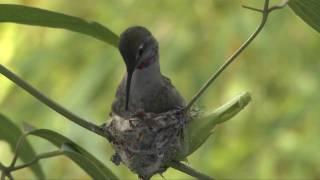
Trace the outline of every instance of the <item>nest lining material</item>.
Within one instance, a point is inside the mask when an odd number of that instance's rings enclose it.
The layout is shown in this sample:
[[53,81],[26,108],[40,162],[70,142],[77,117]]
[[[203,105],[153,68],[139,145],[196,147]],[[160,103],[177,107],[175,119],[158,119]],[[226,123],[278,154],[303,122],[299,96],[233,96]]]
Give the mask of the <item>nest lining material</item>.
[[167,168],[166,163],[174,159],[176,155],[176,153],[180,151],[183,145],[183,139],[184,129],[189,116],[180,109],[175,109],[160,114],[148,113],[137,114],[129,118],[124,118],[114,115],[109,123],[106,125],[105,130],[112,135],[112,140],[110,140],[116,152],[112,159],[114,163],[118,165],[121,162],[134,172],[144,179],[149,179],[153,174],[164,172]]

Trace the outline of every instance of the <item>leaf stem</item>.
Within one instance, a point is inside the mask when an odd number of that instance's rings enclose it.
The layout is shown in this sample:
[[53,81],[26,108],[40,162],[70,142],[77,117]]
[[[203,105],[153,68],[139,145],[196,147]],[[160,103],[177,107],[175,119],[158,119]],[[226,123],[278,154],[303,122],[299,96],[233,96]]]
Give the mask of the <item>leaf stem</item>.
[[57,103],[49,98],[43,94],[26,82],[19,77],[1,64],[0,65],[0,73],[20,87],[26,91],[41,102],[43,103],[58,113],[75,123],[82,127],[99,135],[108,139],[110,139],[110,135],[106,132],[100,127],[78,116]]
[[17,160],[19,152],[19,150],[21,147],[22,146],[27,134],[24,134],[21,136],[20,137],[15,148],[15,153],[12,161],[9,167],[10,168],[14,167],[15,164]]
[[29,162],[25,164],[20,165],[15,167],[11,167],[7,170],[11,171],[9,172],[14,171],[25,168],[34,164],[38,162],[39,160],[53,157],[58,156],[64,154],[61,150],[57,150],[55,151],[49,152],[37,155],[36,157]]
[[287,5],[289,1],[287,0],[283,1],[281,4],[273,6],[269,8],[269,0],[265,0],[264,7],[262,10],[259,9],[246,6],[242,6],[245,8],[262,13],[262,17],[261,22],[257,28],[242,45],[225,61],[225,63],[221,65],[219,69],[212,75],[210,77],[204,84],[200,89],[194,96],[187,105],[184,110],[188,111],[190,108],[195,102],[207,89],[228,66],[241,54],[256,37],[261,31],[265,25],[267,21],[270,12],[274,10],[283,8]]
[[198,179],[205,180],[214,180],[214,178],[208,176],[195,170],[192,168],[180,162],[176,161],[171,161],[173,162],[168,163],[169,166],[175,169],[185,173],[189,175]]

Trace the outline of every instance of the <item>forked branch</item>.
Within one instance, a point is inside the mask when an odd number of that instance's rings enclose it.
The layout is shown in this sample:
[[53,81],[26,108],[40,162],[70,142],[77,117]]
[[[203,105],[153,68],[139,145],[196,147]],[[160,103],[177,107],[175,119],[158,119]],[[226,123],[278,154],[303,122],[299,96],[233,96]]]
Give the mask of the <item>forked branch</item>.
[[289,0],[285,0],[281,3],[277,5],[271,6],[269,6],[269,0],[265,0],[264,7],[263,9],[259,9],[247,6],[243,6],[244,8],[262,13],[262,17],[260,25],[257,28],[241,46],[226,60],[224,64],[222,64],[218,70],[210,77],[209,78],[200,89],[193,97],[187,105],[184,110],[188,111],[195,102],[207,89],[218,77],[240,54],[245,50],[248,46],[257,36],[261,31],[265,25],[267,21],[269,15],[272,11],[284,8],[288,4]]

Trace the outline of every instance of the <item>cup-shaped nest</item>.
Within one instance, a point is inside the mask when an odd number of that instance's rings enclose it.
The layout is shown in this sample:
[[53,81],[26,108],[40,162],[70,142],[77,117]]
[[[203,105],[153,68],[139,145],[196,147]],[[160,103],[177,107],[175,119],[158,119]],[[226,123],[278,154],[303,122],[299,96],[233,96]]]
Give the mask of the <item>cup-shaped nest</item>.
[[105,129],[112,137],[110,140],[116,152],[113,158],[113,162],[117,164],[121,162],[134,172],[138,174],[142,179],[148,179],[154,174],[163,172],[168,168],[166,163],[174,159],[177,153],[181,150],[183,143],[184,130],[189,117],[189,116],[180,109],[174,109],[160,114],[148,113],[139,113],[129,118],[124,118],[114,115],[111,120],[106,126]]

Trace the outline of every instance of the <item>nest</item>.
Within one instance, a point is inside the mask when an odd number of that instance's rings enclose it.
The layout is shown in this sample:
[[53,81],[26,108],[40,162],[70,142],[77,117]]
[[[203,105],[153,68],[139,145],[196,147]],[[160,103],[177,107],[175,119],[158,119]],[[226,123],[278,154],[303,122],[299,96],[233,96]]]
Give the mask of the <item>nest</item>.
[[140,113],[128,118],[124,118],[117,116],[113,116],[111,121],[106,125],[105,130],[113,137],[110,140],[116,152],[113,156],[112,160],[117,166],[121,162],[134,172],[138,174],[141,179],[148,179],[155,174],[164,172],[167,168],[166,163],[174,159],[177,153],[181,150],[183,143],[183,138],[184,130],[188,117],[188,115],[179,109],[175,109],[160,114],[148,113]]

